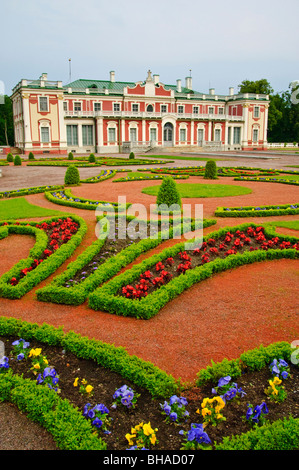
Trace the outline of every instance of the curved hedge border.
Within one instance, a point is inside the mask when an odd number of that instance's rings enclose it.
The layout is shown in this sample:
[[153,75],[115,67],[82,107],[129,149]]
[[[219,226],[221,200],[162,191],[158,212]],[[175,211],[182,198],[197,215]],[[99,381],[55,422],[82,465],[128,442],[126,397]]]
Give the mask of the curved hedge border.
[[88,210],[94,210],[98,209],[109,212],[110,211],[122,211],[127,208],[132,204],[126,202],[126,205],[118,205],[118,203],[109,202],[105,201],[100,201],[90,200],[85,198],[77,197],[73,195],[70,188],[66,188],[58,193],[54,191],[45,192],[45,197],[52,203],[71,207]]
[[125,348],[121,347],[117,347],[112,344],[102,342],[101,340],[90,339],[72,331],[64,333],[62,327],[56,328],[47,324],[39,325],[35,323],[31,323],[17,319],[4,317],[0,317],[0,336],[18,336],[23,338],[28,341],[34,339],[42,343],[55,346],[59,346],[80,358],[93,361],[101,366],[119,374],[125,379],[132,381],[136,385],[146,389],[154,397],[161,397],[170,396],[174,393],[179,393],[180,387],[180,381],[168,374],[151,363],[143,360],[134,355],[129,355]]
[[[180,275],[174,278],[168,283],[147,296],[138,300],[133,300],[117,295],[118,291],[125,285],[134,283],[144,271],[150,269],[158,262],[170,257],[174,256],[184,249],[184,243],[180,243],[172,247],[165,250],[160,253],[149,258],[125,272],[119,275],[90,294],[88,298],[88,303],[89,307],[95,310],[102,310],[119,315],[130,316],[140,319],[148,319],[156,314],[169,302],[191,286],[205,279],[210,277],[215,273],[253,262],[275,259],[288,258],[294,259],[298,258],[298,251],[294,249],[280,249],[282,250],[269,249],[268,251],[260,250],[227,256],[225,259],[217,259],[201,266],[196,267],[187,271],[184,275]],[[250,226],[257,227],[257,225],[252,223],[248,223],[239,226],[223,228],[203,238],[205,240],[212,238],[217,239],[226,234],[227,231],[235,232],[237,230],[244,230]],[[299,239],[291,237],[275,234],[279,240],[292,240],[295,244]],[[265,235],[274,236],[275,229],[272,227],[265,227]]]
[[245,181],[264,182],[268,182],[285,184],[296,185],[298,186],[299,184],[299,180],[293,180],[281,179],[261,177],[237,177],[233,179],[236,181]]
[[7,191],[0,192],[0,199],[3,198],[19,197],[20,196],[42,193],[46,191],[59,190],[64,188],[64,185],[56,185],[52,186],[41,186],[37,187],[25,188],[17,190]]
[[260,216],[270,216],[293,215],[299,213],[299,202],[298,204],[274,205],[268,205],[259,207],[255,206],[233,207],[218,207],[215,212],[215,216],[222,217],[237,217]]
[[[100,251],[104,244],[105,239],[99,239],[94,242],[67,267],[66,271],[54,278],[51,284],[37,291],[37,298],[39,301],[50,302],[61,304],[78,305],[82,304],[87,298],[89,294],[114,276],[119,273],[119,271],[137,258],[143,253],[153,249],[164,241],[162,231],[156,239],[152,238],[142,239],[137,243],[131,245],[125,248],[115,256],[110,258],[100,266],[97,270],[78,285],[68,288],[64,286],[64,283],[75,275],[78,270],[83,268]],[[216,223],[216,220],[204,220],[203,225],[207,227]],[[171,226],[169,232],[169,238],[173,237],[177,232]],[[127,216],[128,220],[136,218]],[[181,230],[182,225],[176,229]],[[194,228],[194,222],[192,228]]]
[[[285,418],[252,430],[242,434],[223,438],[223,442],[215,445],[215,450],[288,450],[297,449],[299,445],[299,420],[291,416],[288,420]],[[213,386],[217,383],[220,378],[228,375],[235,379],[241,376],[245,371],[258,371],[269,365],[276,358],[280,358],[289,361],[291,355],[294,350],[288,342],[277,342],[265,347],[261,345],[260,347],[244,352],[238,359],[230,360],[225,359],[217,364],[212,361],[212,365],[200,370],[197,375],[196,384],[199,387],[209,382]]]
[[99,437],[95,436],[91,425],[89,421],[85,419],[81,412],[76,408],[66,399],[62,399],[54,392],[48,388],[38,385],[32,380],[13,374],[10,371],[0,375],[0,401],[7,401],[16,405],[21,412],[26,414],[29,419],[37,423],[46,429],[52,436],[58,447],[62,450],[106,450],[108,445]]
[[[119,178],[113,181],[114,182],[124,182],[150,180],[160,180],[164,178],[164,176],[153,176],[150,175],[146,176],[140,176],[130,177],[130,176],[123,178]],[[189,177],[189,175],[175,175],[174,174],[173,179],[188,179]]]
[[7,234],[16,233],[36,236],[36,242],[33,248],[30,250],[29,257],[20,261],[16,264],[7,272],[0,277],[0,297],[14,299],[18,299],[23,296],[43,280],[56,271],[73,253],[80,244],[87,231],[87,225],[84,220],[80,217],[73,215],[69,217],[79,224],[79,229],[71,238],[68,242],[64,244],[46,259],[19,281],[15,287],[9,284],[12,277],[19,275],[20,270],[30,266],[42,253],[47,246],[48,238],[45,232],[35,227],[35,225],[45,222],[49,223],[56,220],[60,219],[60,217],[54,217],[38,222],[19,222],[17,226],[13,221],[5,221],[10,224],[5,226],[7,229]]
[[[86,338],[72,332],[64,334],[61,328],[56,328],[46,324],[38,325],[11,318],[0,317],[0,336],[18,336],[28,340],[34,339],[42,343],[63,347],[79,357],[89,360],[93,360],[131,380],[135,384],[148,389],[154,397],[163,397],[180,392],[180,383],[151,364],[128,354],[124,349]],[[59,447],[66,450],[106,450],[106,444],[91,433],[90,423],[67,400],[63,400],[51,390],[45,387],[38,386],[35,382],[7,372],[0,376],[0,400],[12,402],[16,404],[22,412],[28,413],[28,418],[39,423],[49,431]],[[215,450],[289,450],[298,448],[299,442],[299,420],[290,416],[289,419],[279,420],[243,434],[224,438],[223,442],[215,445]],[[217,380],[227,373],[234,377],[238,377],[235,365],[238,361],[252,370],[259,370],[278,356],[289,359],[290,344],[282,342],[265,347],[260,347],[242,354],[239,360],[230,361],[226,360],[211,366],[199,373],[202,377],[201,383],[211,380]],[[209,371],[207,376],[204,371]]]

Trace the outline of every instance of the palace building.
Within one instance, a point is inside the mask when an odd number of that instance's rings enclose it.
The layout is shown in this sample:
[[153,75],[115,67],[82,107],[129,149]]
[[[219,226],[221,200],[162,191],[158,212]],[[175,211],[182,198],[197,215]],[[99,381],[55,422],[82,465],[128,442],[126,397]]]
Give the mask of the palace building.
[[234,93],[234,89],[230,87],[228,95],[218,95],[212,87],[207,94],[193,90],[192,77],[186,77],[184,86],[179,78],[174,85],[167,85],[161,82],[159,75],[153,75],[149,70],[145,81],[125,82],[115,81],[115,71],[111,71],[109,80],[96,80],[78,79],[64,86],[61,81],[49,81],[46,73],[36,80],[23,79],[12,89],[12,95],[15,137],[15,145],[23,154],[34,153],[66,154],[71,151],[75,153],[126,153],[132,151],[167,148],[184,151],[192,149],[245,150],[267,150],[267,131],[269,96],[265,95]]

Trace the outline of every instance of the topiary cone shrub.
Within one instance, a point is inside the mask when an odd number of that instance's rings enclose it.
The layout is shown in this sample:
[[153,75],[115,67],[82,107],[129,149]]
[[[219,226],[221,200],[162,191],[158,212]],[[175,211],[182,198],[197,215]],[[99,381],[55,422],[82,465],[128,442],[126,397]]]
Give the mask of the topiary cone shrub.
[[96,161],[96,160],[95,156],[92,152],[89,157],[89,163],[95,163]]
[[217,174],[217,168],[216,164],[214,160],[208,160],[205,167],[204,179],[218,179]]
[[71,152],[69,152],[68,156],[68,160],[73,160],[74,158],[73,153]]
[[156,203],[158,206],[162,204],[164,204],[168,206],[175,204],[181,207],[181,199],[176,183],[172,177],[170,176],[166,176],[168,177],[164,177],[157,196]]
[[72,164],[67,168],[67,170],[65,174],[65,180],[64,178],[65,185],[79,185],[80,181],[80,175],[78,170],[76,166]]
[[19,155],[16,155],[14,159],[14,165],[22,165],[22,163],[21,159]]
[[129,155],[129,159],[135,159],[135,155],[134,152],[131,152]]
[[13,162],[14,160],[12,153],[9,152],[7,155],[7,161],[9,162]]
[[30,160],[34,160],[35,158],[33,153],[31,151],[28,156],[29,161]]

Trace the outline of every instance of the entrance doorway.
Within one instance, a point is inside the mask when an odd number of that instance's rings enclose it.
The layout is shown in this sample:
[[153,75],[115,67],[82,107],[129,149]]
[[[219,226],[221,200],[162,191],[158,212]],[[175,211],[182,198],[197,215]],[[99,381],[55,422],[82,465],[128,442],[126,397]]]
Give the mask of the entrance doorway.
[[164,145],[168,146],[172,146],[173,144],[173,124],[169,122],[167,122],[164,126],[163,133],[163,137]]

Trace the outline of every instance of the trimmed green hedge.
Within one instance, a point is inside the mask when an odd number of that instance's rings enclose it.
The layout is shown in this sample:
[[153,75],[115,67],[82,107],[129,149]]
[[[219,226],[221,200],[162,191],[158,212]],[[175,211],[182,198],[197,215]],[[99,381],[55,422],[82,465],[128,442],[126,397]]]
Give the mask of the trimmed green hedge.
[[17,190],[6,191],[0,192],[0,199],[3,198],[19,197],[20,196],[35,194],[40,193],[47,191],[59,190],[64,188],[64,185],[58,185],[56,186],[41,186],[37,187],[25,188]]
[[[118,291],[125,285],[134,283],[144,271],[150,269],[158,262],[170,257],[174,256],[184,249],[185,243],[180,243],[172,247],[165,250],[160,253],[149,258],[125,272],[116,277],[90,294],[88,298],[88,303],[89,307],[95,310],[102,310],[119,315],[136,317],[142,319],[148,319],[156,314],[169,302],[191,286],[209,277],[218,272],[255,262],[274,259],[289,258],[294,259],[298,258],[299,252],[294,249],[287,249],[277,250],[273,249],[252,251],[241,254],[230,255],[223,259],[218,258],[213,261],[189,270],[184,274],[176,277],[147,296],[138,300],[125,298],[124,296],[117,295]],[[218,239],[229,231],[244,230],[250,226],[257,227],[257,225],[252,223],[248,223],[239,226],[223,228],[204,237],[204,241],[210,238]],[[275,231],[274,227],[265,227],[265,234],[273,238]],[[276,234],[280,240],[292,240],[295,244],[299,239],[292,237],[283,236]]]
[[9,225],[6,225],[7,230],[7,234],[15,233],[36,236],[36,242],[34,246],[30,251],[29,257],[20,261],[16,264],[7,272],[0,277],[0,297],[14,299],[18,299],[23,296],[43,280],[56,271],[73,253],[80,244],[87,231],[87,226],[84,220],[80,217],[73,215],[70,217],[79,224],[79,229],[71,238],[68,242],[64,244],[51,255],[25,276],[19,282],[15,287],[10,284],[11,277],[18,277],[21,269],[31,266],[35,259],[38,259],[47,246],[48,240],[47,234],[42,230],[35,227],[36,224],[45,222],[49,223],[61,217],[55,217],[39,222],[21,222],[15,225],[15,222],[9,221]]
[[[100,285],[107,281],[117,274],[123,268],[133,261],[143,253],[148,251],[154,248],[163,242],[163,231],[159,235],[156,239],[147,238],[140,241],[125,248],[115,256],[111,257],[105,262],[99,266],[97,270],[78,285],[68,288],[64,286],[65,282],[70,279],[92,259],[103,247],[105,240],[101,239],[95,241],[67,267],[66,271],[54,278],[51,284],[37,291],[37,299],[40,301],[50,302],[62,304],[79,305],[85,301],[90,293],[94,291]],[[172,226],[169,230],[169,238],[173,237],[182,226],[181,226],[173,232]],[[205,227],[215,224],[216,220],[204,220]],[[135,219],[135,217],[127,216],[127,220]]]
[[245,181],[264,182],[277,183],[293,185],[299,186],[299,180],[291,180],[268,177],[269,178],[263,177],[237,177],[233,179],[235,180],[233,181]]
[[259,216],[272,216],[291,215],[299,213],[299,203],[295,204],[277,205],[272,205],[264,206],[266,205],[259,206],[229,207],[218,207],[215,212],[215,216],[222,217],[238,217]]
[[151,363],[143,360],[134,355],[129,355],[125,348],[121,347],[117,347],[112,344],[105,343],[99,340],[90,339],[72,331],[64,333],[61,327],[57,328],[47,324],[40,325],[12,318],[0,317],[0,336],[17,336],[29,341],[33,339],[46,344],[60,347],[72,353],[79,358],[94,361],[101,366],[119,374],[125,379],[132,381],[136,385],[146,389],[154,397],[169,397],[175,393],[179,393],[181,385],[179,380],[175,379],[164,371],[155,366]]
[[52,436],[58,447],[62,450],[107,450],[107,445],[103,440],[95,435],[91,424],[78,409],[73,406],[67,399],[61,399],[59,395],[52,390],[43,386],[37,385],[35,381],[25,378],[8,372],[0,375],[0,401],[7,401],[15,404],[22,413],[26,413],[28,418],[45,428]]
[[90,200],[85,198],[77,197],[73,195],[70,188],[67,188],[59,192],[59,196],[55,196],[56,191],[49,191],[45,192],[45,197],[52,203],[81,209],[90,210],[94,210],[98,209],[109,212],[110,211],[114,212],[121,211],[128,207],[132,204],[128,203],[121,206],[116,203],[104,201],[100,201]]

